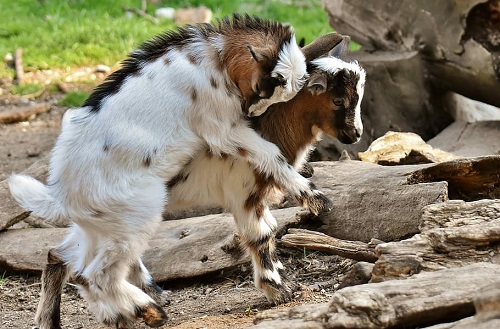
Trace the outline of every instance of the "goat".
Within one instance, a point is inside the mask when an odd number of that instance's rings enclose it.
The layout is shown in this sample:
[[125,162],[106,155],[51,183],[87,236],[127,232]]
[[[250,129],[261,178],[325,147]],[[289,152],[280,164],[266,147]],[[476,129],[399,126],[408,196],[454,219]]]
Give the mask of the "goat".
[[60,294],[62,285],[71,274],[89,305],[89,310],[103,323],[125,327],[137,318],[142,318],[148,326],[157,327],[166,323],[167,315],[154,299],[155,284],[140,258],[147,245],[147,241],[161,220],[162,209],[168,201],[164,183],[174,181],[200,150],[208,149],[214,156],[228,155],[246,162],[259,173],[286,188],[315,214],[330,207],[330,201],[289,165],[276,145],[262,138],[248,123],[247,117],[262,114],[272,104],[289,100],[297,94],[307,79],[307,69],[304,55],[296,43],[293,29],[289,26],[248,16],[235,15],[212,24],[190,26],[160,35],[133,51],[121,68],[109,76],[89,97],[80,108],[67,110],[63,118],[62,129],[52,153],[47,186],[26,175],[12,175],[9,180],[10,193],[26,209],[50,221],[68,217],[73,223],[64,241],[50,252],[42,280],[42,295],[35,319],[40,328],[58,328],[60,324]]
[[[181,208],[197,205],[210,205],[214,203],[227,209],[234,215],[236,225],[244,246],[250,253],[254,270],[254,285],[263,292],[269,301],[276,304],[288,301],[292,295],[295,286],[284,276],[284,267],[277,257],[275,251],[274,233],[277,227],[276,221],[269,210],[269,205],[283,197],[283,188],[272,179],[255,169],[246,161],[230,155],[217,156],[213,154],[207,149],[205,153],[201,153],[190,162],[179,174],[176,178],[167,184],[170,196],[169,209]],[[312,60],[308,66],[309,79],[307,85],[289,102],[273,104],[263,115],[251,119],[253,128],[269,141],[277,145],[287,160],[297,170],[303,166],[316,141],[320,139],[323,133],[339,139],[343,143],[348,144],[358,142],[362,133],[360,106],[364,92],[365,72],[356,62],[346,62],[336,57],[344,52],[349,42],[347,36],[343,41],[333,48],[328,56]]]

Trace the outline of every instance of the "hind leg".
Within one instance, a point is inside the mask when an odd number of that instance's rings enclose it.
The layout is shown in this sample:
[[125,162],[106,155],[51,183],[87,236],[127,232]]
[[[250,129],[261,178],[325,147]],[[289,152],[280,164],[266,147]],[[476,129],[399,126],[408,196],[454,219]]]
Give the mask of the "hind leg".
[[254,285],[263,292],[268,300],[275,305],[289,301],[293,296],[295,285],[287,279],[285,273],[283,265],[278,259],[275,249],[275,241],[274,236],[277,226],[275,218],[273,217],[268,208],[263,206],[263,210],[258,210],[255,208],[248,210],[242,210],[239,215],[235,215],[237,226],[240,233],[244,238],[244,245],[249,252],[251,256],[254,273]]
[[141,317],[149,327],[158,327],[164,324],[167,319],[166,314],[156,302],[139,288],[128,281],[130,270],[130,265],[138,259],[144,247],[144,237],[140,233],[132,234],[125,234],[121,232],[120,236],[111,237],[107,233],[105,241],[99,244],[97,253],[93,260],[86,267],[80,275],[88,282],[88,297],[89,307],[99,320],[109,325],[127,323]]
[[36,312],[35,321],[40,329],[52,329],[61,328],[60,319],[60,308],[62,288],[67,280],[69,271],[67,266],[57,252],[57,249],[51,249],[48,253],[48,261],[41,278],[42,284],[41,298]]
[[133,284],[139,287],[159,304],[162,305],[168,305],[169,301],[166,293],[153,279],[151,275],[145,266],[140,258],[136,262],[131,265],[131,267],[128,280]]

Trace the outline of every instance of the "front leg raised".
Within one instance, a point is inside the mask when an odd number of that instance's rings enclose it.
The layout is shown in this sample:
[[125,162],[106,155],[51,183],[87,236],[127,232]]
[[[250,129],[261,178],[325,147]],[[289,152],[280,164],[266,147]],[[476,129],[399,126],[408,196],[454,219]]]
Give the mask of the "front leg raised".
[[317,215],[320,213],[331,210],[332,204],[330,200],[307,179],[300,175],[288,162],[276,145],[264,139],[254,130],[243,124],[232,129],[230,134],[223,136],[206,136],[206,140],[212,152],[223,154],[228,154],[244,160],[249,163],[268,180],[273,182],[287,190],[304,206],[308,207],[313,214]]

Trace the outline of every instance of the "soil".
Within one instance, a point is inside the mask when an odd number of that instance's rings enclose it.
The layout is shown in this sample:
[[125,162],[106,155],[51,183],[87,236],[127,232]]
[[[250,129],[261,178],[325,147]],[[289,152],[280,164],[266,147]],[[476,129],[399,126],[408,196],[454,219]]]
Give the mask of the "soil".
[[[300,286],[292,301],[283,305],[273,306],[268,303],[261,292],[254,288],[250,263],[228,272],[218,273],[201,278],[160,283],[168,294],[169,304],[163,305],[169,316],[168,327],[181,329],[202,328],[246,328],[252,325],[256,314],[262,310],[311,303],[326,302],[340,285],[344,274],[352,266],[353,262],[336,256],[302,250],[297,250],[278,246],[280,257],[287,270],[288,276]],[[60,129],[61,118],[66,108],[57,106],[57,101],[63,97],[63,92],[43,93],[34,97],[13,95],[7,92],[8,88],[0,82],[0,112],[18,107],[41,102],[48,102],[52,104],[49,112],[38,116],[28,121],[5,125],[0,125],[0,180],[4,180],[13,172],[21,172],[35,162],[50,153]],[[20,273],[0,273],[0,328],[35,328],[34,318],[41,286],[39,275]],[[77,288],[68,282],[63,291],[61,308],[62,326],[70,329],[85,328],[94,329],[106,327],[97,323],[94,317],[88,311],[86,302],[79,296]],[[41,72],[40,82],[44,79],[47,73]],[[136,328],[147,328],[145,325],[138,323]]]

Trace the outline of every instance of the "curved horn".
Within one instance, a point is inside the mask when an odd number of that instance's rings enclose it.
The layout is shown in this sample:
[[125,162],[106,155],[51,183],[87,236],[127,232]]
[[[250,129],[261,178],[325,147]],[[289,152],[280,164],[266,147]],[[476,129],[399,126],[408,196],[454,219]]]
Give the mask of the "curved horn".
[[346,55],[350,52],[349,51],[350,37],[346,36],[344,36],[343,40],[329,51],[328,55],[334,57],[344,60]]
[[342,42],[346,38],[350,38],[337,33],[330,33],[319,37],[306,46],[302,48],[304,54],[307,62],[308,62],[323,55],[325,55],[337,45]]

